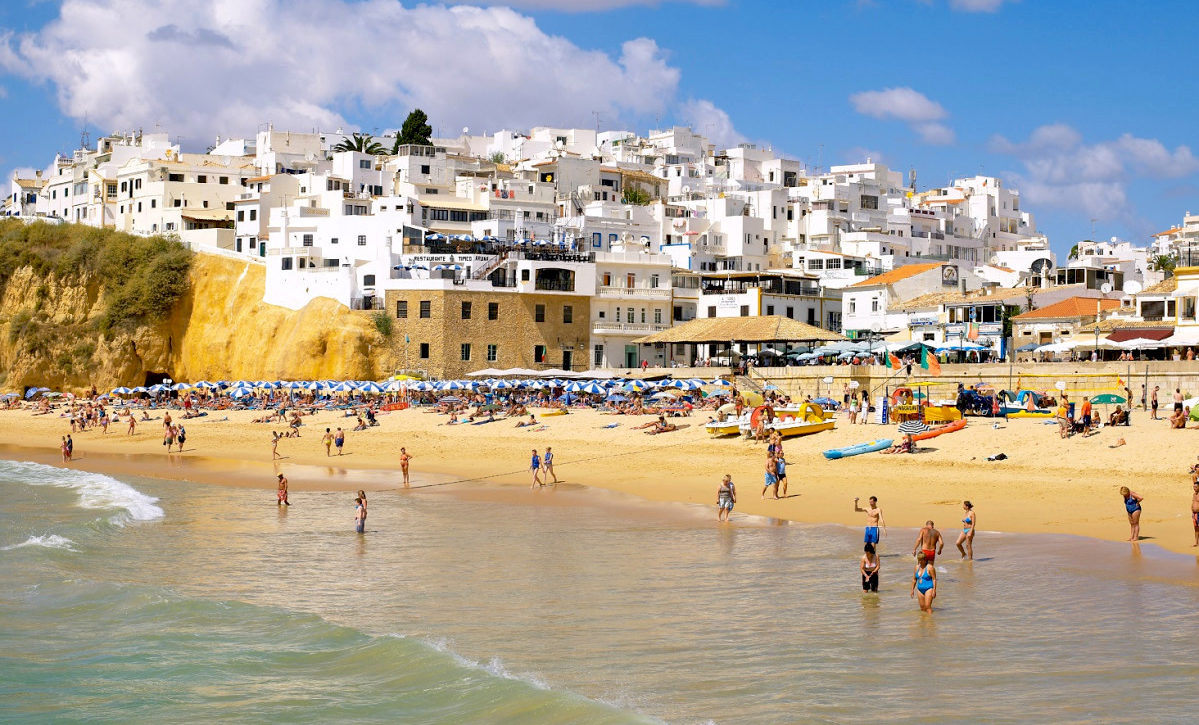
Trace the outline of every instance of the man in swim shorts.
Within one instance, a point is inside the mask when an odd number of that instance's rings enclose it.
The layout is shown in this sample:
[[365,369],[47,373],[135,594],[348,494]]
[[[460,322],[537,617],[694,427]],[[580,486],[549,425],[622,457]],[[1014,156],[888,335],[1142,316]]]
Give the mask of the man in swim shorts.
[[290,505],[288,498],[288,481],[284,475],[281,473],[277,474],[278,482],[278,491],[277,493],[278,505]]
[[885,536],[886,530],[885,522],[881,510],[878,506],[876,497],[872,496],[868,500],[868,507],[864,509],[859,506],[860,499],[856,498],[854,504],[855,508],[855,512],[864,512],[867,516],[867,524],[865,528],[864,543],[879,544],[879,527],[882,526],[882,532]]
[[929,564],[934,563],[935,557],[941,553],[944,545],[944,541],[940,532],[935,529],[933,520],[927,520],[925,526],[918,534],[913,551],[913,556],[917,555],[918,551],[923,551]]

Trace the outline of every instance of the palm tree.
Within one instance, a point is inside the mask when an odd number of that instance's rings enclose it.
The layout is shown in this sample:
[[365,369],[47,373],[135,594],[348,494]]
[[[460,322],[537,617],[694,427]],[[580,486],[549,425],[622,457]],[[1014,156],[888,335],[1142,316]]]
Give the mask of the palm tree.
[[353,133],[351,137],[345,138],[333,147],[333,152],[340,152],[351,151],[375,155],[383,155],[388,152],[383,145],[373,139],[373,135],[367,134]]

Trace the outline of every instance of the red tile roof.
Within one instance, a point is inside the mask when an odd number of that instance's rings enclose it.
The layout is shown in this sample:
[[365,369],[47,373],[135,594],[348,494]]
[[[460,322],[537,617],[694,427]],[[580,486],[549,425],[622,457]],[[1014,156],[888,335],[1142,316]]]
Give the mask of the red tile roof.
[[1098,304],[1101,309],[1109,311],[1120,308],[1120,301],[1115,299],[1105,299],[1081,297],[1071,297],[1048,306],[1018,315],[1013,319],[1019,321],[1026,321],[1038,319],[1063,319],[1087,317],[1095,316]]
[[851,285],[851,287],[863,287],[881,285],[887,285],[942,267],[943,263],[928,263],[926,264],[912,264],[901,266],[884,273]]

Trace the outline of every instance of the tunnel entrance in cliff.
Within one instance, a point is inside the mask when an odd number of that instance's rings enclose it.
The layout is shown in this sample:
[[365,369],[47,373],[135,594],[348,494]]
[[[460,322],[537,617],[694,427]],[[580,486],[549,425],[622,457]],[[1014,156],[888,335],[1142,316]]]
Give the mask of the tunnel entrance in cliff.
[[147,387],[154,385],[161,384],[171,379],[171,376],[167,373],[153,372],[147,371],[145,375],[145,380],[143,385]]

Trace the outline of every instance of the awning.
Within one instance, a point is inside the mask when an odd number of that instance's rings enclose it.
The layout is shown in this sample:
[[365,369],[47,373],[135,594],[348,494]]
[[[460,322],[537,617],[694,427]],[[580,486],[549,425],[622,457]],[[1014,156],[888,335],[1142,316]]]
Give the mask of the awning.
[[1171,336],[1174,332],[1174,328],[1170,327],[1164,328],[1123,328],[1112,331],[1107,337],[1108,340],[1115,342],[1124,342],[1135,339],[1159,340],[1163,340]]
[[1173,334],[1166,338],[1162,339],[1163,344],[1167,346],[1190,346],[1199,344],[1199,326],[1193,326],[1191,327],[1180,327],[1175,329]]

